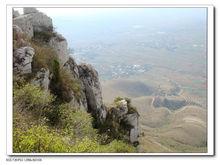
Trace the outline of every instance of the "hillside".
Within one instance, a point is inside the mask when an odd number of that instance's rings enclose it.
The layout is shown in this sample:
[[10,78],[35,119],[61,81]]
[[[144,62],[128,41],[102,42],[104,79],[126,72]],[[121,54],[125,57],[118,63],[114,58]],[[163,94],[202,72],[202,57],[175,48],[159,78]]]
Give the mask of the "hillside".
[[137,146],[139,143],[139,115],[136,109],[132,105],[130,99],[117,97],[111,105],[107,106],[103,103],[101,87],[98,73],[92,65],[84,63],[76,64],[75,59],[70,56],[68,49],[68,44],[65,38],[54,30],[53,21],[51,18],[34,8],[24,8],[24,14],[20,15],[17,11],[13,11],[13,152],[16,153],[110,153],[118,153],[137,152]]

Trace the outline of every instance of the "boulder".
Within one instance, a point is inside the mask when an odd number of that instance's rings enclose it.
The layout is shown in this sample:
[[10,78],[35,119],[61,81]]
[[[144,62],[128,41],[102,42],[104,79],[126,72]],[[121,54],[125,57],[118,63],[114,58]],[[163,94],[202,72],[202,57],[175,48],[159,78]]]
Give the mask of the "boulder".
[[78,66],[79,72],[79,77],[82,82],[83,82],[84,90],[87,102],[88,110],[98,121],[96,122],[100,122],[102,123],[104,122],[106,118],[107,112],[103,104],[102,98],[101,87],[97,71],[90,65],[88,64],[82,64]]
[[37,73],[35,77],[32,81],[32,83],[38,86],[47,91],[49,89],[50,77],[50,73],[49,69],[41,68],[42,69],[38,72]]
[[32,71],[32,67],[31,62],[32,64],[33,57],[35,53],[34,49],[31,47],[22,47],[18,49],[16,49],[13,53],[13,70],[17,73],[25,74],[27,73],[31,73]]

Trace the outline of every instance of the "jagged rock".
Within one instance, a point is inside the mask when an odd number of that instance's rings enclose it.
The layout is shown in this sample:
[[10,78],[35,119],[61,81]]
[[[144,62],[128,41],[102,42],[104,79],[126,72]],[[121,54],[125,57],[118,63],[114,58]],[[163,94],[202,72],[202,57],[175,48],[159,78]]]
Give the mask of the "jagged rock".
[[19,16],[20,15],[19,12],[13,9],[13,18],[15,18]]
[[118,106],[117,106],[119,110],[118,109],[119,114],[118,112],[119,116],[122,116],[126,114],[127,114],[128,110],[127,102],[124,98],[123,100],[117,102]]
[[29,17],[25,16],[21,15],[22,16],[15,17],[13,20],[13,25],[16,25],[21,28],[23,32],[28,36],[26,37],[32,38],[34,33],[33,32],[33,27],[31,21],[27,18]]
[[63,36],[59,34],[55,34],[55,36],[51,38],[50,42],[49,40],[49,45],[55,50],[59,59],[60,65],[63,66],[69,59],[68,49],[68,45],[66,40]]
[[27,34],[28,37],[32,38],[34,34],[34,32],[48,31],[52,31],[53,29],[52,19],[46,15],[41,12],[39,12],[34,8],[24,8],[24,10],[25,14],[14,18],[13,20],[13,24],[19,26],[25,34]]
[[14,49],[27,46],[30,46],[30,43],[26,42],[24,39],[24,34],[20,27],[16,26],[18,25],[13,25],[13,43],[14,47],[13,47]]
[[82,64],[78,66],[79,72],[79,77],[83,83],[88,107],[88,112],[92,113],[92,115],[96,117],[101,123],[105,121],[107,112],[103,104],[102,98],[101,87],[99,80],[97,71],[90,65],[88,64]]
[[[63,68],[67,70],[72,75],[74,79],[79,79],[79,75],[78,66],[75,61],[72,57],[69,57],[69,60],[64,64]],[[85,97],[85,92],[81,92],[81,95],[80,100],[78,100],[75,98],[73,92],[72,95],[72,100],[70,102],[71,104],[76,106],[81,109],[83,109],[87,111],[88,110],[86,96]],[[82,91],[85,91],[85,89],[82,81],[80,81],[81,85]]]
[[130,107],[125,99],[124,99],[115,103],[115,105],[108,110],[107,115],[106,122],[105,124],[110,131],[110,136],[113,136],[114,138],[119,137],[125,139],[126,139],[135,145],[139,144],[138,140],[139,134],[139,116],[138,112],[129,110]]
[[38,72],[37,72],[36,76],[32,81],[32,83],[38,86],[39,86],[47,91],[49,89],[50,77],[50,73],[49,69],[41,68],[42,69]]
[[129,134],[129,139],[131,143],[138,143],[139,131],[139,120],[138,122],[139,117],[138,113],[134,113],[130,114],[127,114],[125,118],[126,123],[131,127]]
[[23,74],[30,73],[32,72],[32,68],[31,63],[33,59],[33,57],[35,53],[34,49],[31,47],[22,47],[14,51],[13,56],[13,69],[15,72]]
[[79,78],[79,74],[78,67],[75,61],[72,57],[69,57],[68,61],[64,64],[64,68],[65,68],[70,71],[70,72],[73,76],[75,78]]
[[27,15],[29,19],[30,20],[33,27],[34,32],[48,31],[52,31],[53,30],[53,26],[52,19],[46,15],[41,12],[36,12],[38,13],[32,13]]
[[26,14],[35,13],[39,12],[36,8],[32,7],[27,7],[23,8],[23,13]]

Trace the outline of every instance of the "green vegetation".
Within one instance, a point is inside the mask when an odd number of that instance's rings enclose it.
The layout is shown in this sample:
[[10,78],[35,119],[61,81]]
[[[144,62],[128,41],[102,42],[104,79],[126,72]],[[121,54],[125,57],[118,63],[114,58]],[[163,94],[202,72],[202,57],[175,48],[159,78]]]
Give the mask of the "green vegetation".
[[22,84],[22,78],[16,78],[14,83],[17,84],[14,88],[13,107],[14,105],[13,114],[13,151],[16,153],[51,153],[74,152],[80,153],[87,152],[136,152],[136,149],[131,145],[124,142],[112,139],[113,140],[106,142],[104,146],[100,141],[99,137],[101,136],[97,132],[92,126],[92,119],[91,115],[84,111],[75,108],[71,105],[66,103],[64,104],[56,104],[54,95],[50,94],[50,92],[42,90],[41,88],[28,83]]
[[46,68],[50,70],[54,69],[53,68],[53,62],[56,61],[57,61],[57,55],[55,51],[50,47],[46,45],[42,45],[41,43],[32,41],[31,47],[32,45],[33,49],[34,47],[35,53],[33,60],[33,70],[34,72],[38,71],[42,68]]
[[34,31],[34,39],[40,42],[46,42],[46,43],[50,41],[51,38],[55,36],[55,33],[53,31],[49,30],[45,30],[41,31]]
[[60,100],[65,102],[69,102],[72,100],[73,96],[74,95],[77,100],[78,98],[78,101],[81,97],[81,86],[80,82],[76,79],[74,79],[72,75],[66,70],[64,68],[60,68],[59,63],[57,60],[54,60],[52,66],[52,70],[53,76],[51,81],[50,88],[53,94],[55,94]]
[[[32,73],[23,75],[14,74],[13,77],[13,152],[18,153],[81,153],[92,152],[96,153],[103,152],[114,152],[136,152],[136,148],[126,142],[112,138],[111,139],[105,138],[105,132],[101,133],[93,127],[94,119],[91,115],[84,110],[74,106],[69,102],[74,99],[79,102],[82,94],[81,82],[77,79],[66,69],[60,66],[55,50],[48,45],[48,43],[52,37],[56,37],[57,40],[62,41],[64,38],[56,36],[52,30],[48,29],[41,32],[35,32],[32,40],[20,35],[14,37],[14,49],[21,47],[24,43],[23,41],[30,44],[34,49],[35,53],[32,64]],[[43,68],[50,70],[50,82],[48,91],[30,83],[38,71],[39,71]]]
[[50,110],[50,104],[53,100],[54,102],[54,96],[52,96],[49,92],[41,90],[40,87],[35,86],[30,84],[26,84],[21,88],[18,89],[14,88],[13,95],[13,99],[14,107],[16,110],[17,111],[31,111],[38,119],[48,111]]
[[127,102],[128,112],[130,114],[134,113],[138,113],[137,110],[137,108],[133,106],[132,107],[131,101],[132,100],[128,98],[116,97],[114,100],[114,104],[118,107],[119,106],[118,102],[122,100],[125,100]]

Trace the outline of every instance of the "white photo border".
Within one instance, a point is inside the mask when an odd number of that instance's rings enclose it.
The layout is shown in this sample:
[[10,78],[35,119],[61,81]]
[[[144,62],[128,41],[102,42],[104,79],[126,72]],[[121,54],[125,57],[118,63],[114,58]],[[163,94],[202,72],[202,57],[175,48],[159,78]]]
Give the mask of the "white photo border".
[[[88,5],[49,5],[39,4],[35,5],[13,4],[6,4],[6,13],[7,17],[6,22],[7,26],[6,39],[7,49],[6,53],[7,57],[6,61],[7,77],[7,92],[6,97],[7,101],[6,126],[6,135],[7,155],[12,156],[30,156],[69,156],[73,155],[82,156],[116,156],[214,156],[215,154],[215,92],[215,61],[214,46],[215,42],[214,33],[214,6],[210,5],[144,5],[137,4],[139,5],[121,5],[117,4],[105,5],[92,4]],[[207,46],[207,92],[207,152],[205,153],[13,153],[12,137],[13,126],[12,128],[13,114],[13,103],[12,105],[13,97],[13,72],[12,70],[13,66],[12,49],[13,51],[12,32],[12,9],[15,8],[20,8],[26,7],[47,8],[207,8],[207,36],[206,40]]]

